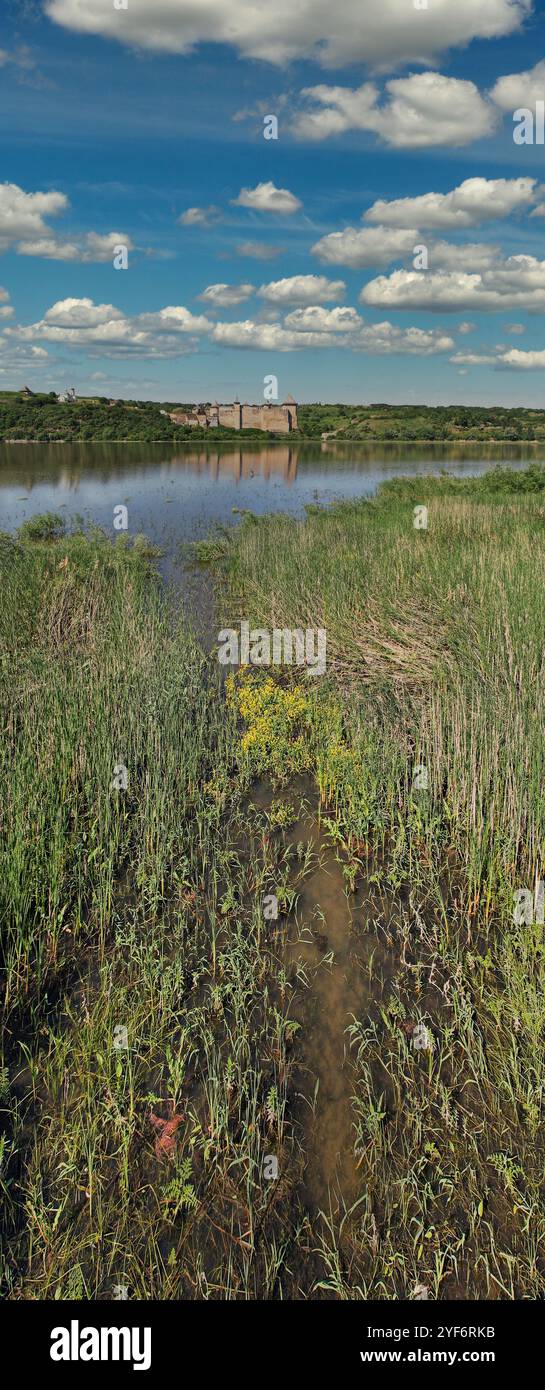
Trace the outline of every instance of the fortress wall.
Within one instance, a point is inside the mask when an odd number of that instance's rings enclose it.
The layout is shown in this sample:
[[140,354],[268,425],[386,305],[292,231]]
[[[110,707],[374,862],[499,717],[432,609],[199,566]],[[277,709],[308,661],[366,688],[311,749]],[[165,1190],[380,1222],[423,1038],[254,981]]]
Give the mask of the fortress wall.
[[246,405],[242,406],[237,402],[231,405],[207,406],[203,409],[197,409],[190,415],[186,412],[178,411],[172,412],[170,416],[176,423],[207,428],[219,425],[232,429],[250,428],[286,434],[298,428],[297,407],[295,403],[282,405],[278,404]]
[[218,421],[221,426],[237,429],[241,429],[241,407],[238,403],[231,406],[221,405],[218,410]]
[[277,406],[271,405],[264,411],[266,422],[264,427],[276,432],[289,433],[291,428],[291,422],[289,412],[287,408],[279,405]]
[[249,405],[242,406],[242,428],[255,428],[262,429],[267,427],[263,422],[263,409],[261,406]]
[[291,423],[289,410],[283,406],[268,405],[258,406],[245,405],[242,410],[243,428],[255,428],[282,433],[288,433],[291,428]]

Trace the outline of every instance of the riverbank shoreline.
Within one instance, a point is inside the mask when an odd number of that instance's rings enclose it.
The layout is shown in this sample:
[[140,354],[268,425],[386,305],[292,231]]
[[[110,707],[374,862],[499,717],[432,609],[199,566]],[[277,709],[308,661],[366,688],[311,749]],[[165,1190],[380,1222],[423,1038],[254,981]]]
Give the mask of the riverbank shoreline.
[[391,446],[426,447],[453,447],[466,444],[477,447],[489,446],[496,447],[502,446],[524,448],[529,445],[545,448],[545,438],[524,439],[486,438],[460,436],[453,438],[441,436],[424,439],[400,437],[342,435],[338,437],[330,434],[326,440],[319,435],[302,435],[295,432],[289,435],[273,435],[249,436],[243,431],[224,436],[216,441],[208,430],[200,437],[194,431],[190,437],[186,436],[179,440],[173,439],[102,438],[60,439],[53,436],[48,439],[5,438],[0,440],[0,444],[9,445],[70,444],[117,444],[139,446],[145,444],[193,448],[197,443],[200,447],[204,444],[215,450],[238,441],[243,448],[252,445],[291,447],[308,445],[312,447],[318,443],[340,445],[344,443],[352,445],[357,444],[361,447]]

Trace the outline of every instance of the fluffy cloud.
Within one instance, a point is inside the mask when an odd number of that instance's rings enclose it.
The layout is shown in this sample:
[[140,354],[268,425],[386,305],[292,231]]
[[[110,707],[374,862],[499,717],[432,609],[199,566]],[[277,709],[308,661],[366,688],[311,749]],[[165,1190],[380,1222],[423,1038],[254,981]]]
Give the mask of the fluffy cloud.
[[198,334],[205,333],[211,328],[211,321],[204,315],[194,315],[183,306],[168,306],[155,313],[145,313],[138,316],[138,322],[145,327],[161,332],[165,331],[170,332],[174,331],[186,334]]
[[194,316],[184,306],[169,306],[155,313],[145,313],[131,318],[111,304],[96,305],[90,298],[69,298],[57,302],[49,308],[41,321],[25,327],[17,326],[6,330],[6,336],[21,342],[45,341],[53,345],[68,345],[85,349],[91,355],[118,357],[142,356],[147,357],[175,357],[188,350],[199,334],[208,332],[212,325],[205,316]]
[[312,247],[312,252],[322,261],[331,264],[345,265],[355,269],[371,267],[385,268],[395,261],[413,259],[416,247],[426,245],[429,257],[429,267],[436,269],[470,268],[474,271],[486,270],[496,262],[500,254],[499,246],[483,243],[469,243],[457,245],[443,240],[422,242],[421,234],[415,228],[406,229],[378,226],[363,229],[347,228],[343,231],[326,235]]
[[356,229],[350,226],[341,232],[332,233],[321,238],[312,248],[312,252],[323,262],[330,264],[344,265],[356,269],[373,266],[378,267],[387,266],[393,261],[403,258],[412,252],[419,238],[417,229],[399,229],[380,226],[375,228]]
[[281,64],[292,58],[316,59],[326,68],[357,62],[392,68],[403,62],[425,63],[451,46],[466,46],[473,37],[492,38],[515,32],[532,8],[532,0],[468,0],[434,0],[429,8],[418,12],[405,0],[381,0],[380,5],[367,4],[363,23],[361,0],[343,0],[341,5],[333,6],[326,0],[276,0],[273,6],[247,0],[182,0],[130,0],[126,13],[117,11],[110,0],[45,0],[45,11],[49,18],[67,27],[87,34],[99,34],[124,43],[158,51],[187,53],[200,42],[220,42],[232,45],[244,56]]
[[376,324],[366,324],[354,308],[337,307],[329,310],[318,305],[293,311],[284,319],[284,326],[286,330],[294,329],[299,333],[324,333],[329,339],[332,334],[343,335],[342,345],[356,351],[365,352],[375,355],[392,355],[397,353],[426,356],[438,352],[450,351],[454,345],[452,338],[440,332],[414,328],[402,329],[387,321]]
[[501,355],[501,363],[505,366],[521,370],[531,370],[539,368],[545,368],[545,350],[524,351],[520,349],[512,349]]
[[477,274],[460,271],[429,272],[398,270],[387,276],[378,277],[364,286],[360,296],[361,302],[381,308],[412,309],[427,309],[433,311],[456,311],[468,309],[475,311],[503,311],[513,308],[525,309],[529,312],[545,312],[545,262],[530,256],[517,255],[498,262],[490,269]]
[[320,85],[302,90],[302,97],[311,107],[297,114],[292,125],[293,132],[302,139],[320,140],[352,129],[374,132],[388,145],[398,148],[418,148],[448,146],[461,147],[492,133],[499,121],[499,114],[491,104],[483,99],[474,83],[444,76],[434,71],[389,81],[386,85],[388,100],[379,106],[379,92],[375,85],[366,82],[358,89]]
[[318,276],[310,274],[285,278],[262,285],[258,292],[258,296],[270,303],[281,305],[293,303],[306,305],[325,303],[344,297],[346,286],[342,280],[336,281],[329,280],[324,276]]
[[449,359],[455,365],[477,366],[492,365],[498,370],[505,370],[528,371],[545,369],[545,349],[524,351],[517,348],[506,349],[498,347],[495,354],[478,353],[468,354],[458,353]]
[[[542,191],[533,178],[487,180],[482,177],[467,180],[447,194],[430,193],[396,200],[378,200],[363,216],[363,221],[373,225],[360,228],[349,227],[326,235],[313,245],[312,251],[323,263],[361,269],[371,267],[386,268],[394,262],[412,260],[417,245],[425,245],[429,253],[429,271],[465,271],[480,275],[498,265],[502,256],[498,245],[478,242],[454,244],[442,239],[428,239],[426,233],[434,229],[461,230],[503,217],[519,209],[527,210]],[[399,278],[372,282],[380,287],[381,302],[396,304],[395,296],[388,300],[389,293],[413,282]],[[416,275],[413,305],[417,304],[421,271]],[[427,303],[430,294],[429,285],[423,292]],[[366,302],[380,302],[373,298]]]
[[207,287],[198,298],[213,307],[229,308],[237,305],[249,298],[254,293],[254,286],[250,284],[241,284],[234,287],[224,283],[218,283]]
[[284,322],[286,328],[298,331],[346,333],[359,329],[363,321],[355,309],[350,307],[336,307],[330,310],[318,305],[314,305],[309,307],[296,309],[287,315]]
[[299,138],[319,141],[351,129],[364,130],[376,129],[378,89],[373,83],[365,83],[357,89],[322,84],[301,90],[301,98],[310,107],[297,112],[291,124],[292,130]]
[[57,191],[28,193],[15,184],[6,182],[0,185],[0,250],[6,250],[16,242],[27,239],[47,238],[51,233],[44,219],[48,216],[56,216],[65,211],[68,206],[68,198],[63,194]]
[[257,323],[251,320],[229,323],[220,323],[215,326],[212,333],[213,341],[224,346],[231,347],[283,352],[311,348],[323,348],[336,345],[334,336],[325,332],[294,331],[286,328],[281,323]]
[[378,200],[365,214],[365,221],[401,228],[416,225],[422,228],[461,229],[472,227],[484,222],[505,218],[514,211],[527,209],[536,198],[536,179],[526,177],[509,180],[504,179],[488,180],[479,176],[467,180],[447,194],[431,192],[423,195],[393,200]]
[[503,76],[497,81],[490,94],[491,98],[500,109],[511,114],[519,107],[534,107],[537,100],[543,100],[545,88],[545,60],[541,60],[533,69],[515,74]]
[[28,193],[14,183],[0,183],[0,253],[14,247],[18,254],[65,261],[84,262],[112,262],[115,246],[122,244],[130,250],[135,248],[129,236],[121,231],[104,234],[88,232],[67,240],[58,236],[45,219],[58,216],[70,206],[67,196],[57,191]]
[[240,206],[258,211],[291,215],[301,209],[302,205],[301,201],[287,189],[278,189],[271,180],[259,184],[253,189],[242,189],[237,198],[232,201],[234,206]]
[[58,260],[86,263],[105,263],[112,262],[116,248],[122,245],[129,250],[135,249],[132,240],[125,232],[114,232],[102,235],[90,232],[69,242],[50,236],[39,239],[19,242],[17,246],[18,254]]
[[[452,338],[436,331],[411,328],[403,330],[388,322],[366,325],[353,310],[323,311],[318,306],[303,311],[305,317],[298,317],[295,313],[288,316],[284,324],[259,324],[249,320],[243,322],[215,325],[212,336],[214,341],[225,346],[273,351],[288,351],[317,348],[341,347],[374,355],[407,355],[427,356],[452,350],[454,343]],[[339,323],[338,315],[344,312],[348,315],[343,326]]]
[[444,333],[433,330],[424,330],[413,327],[404,330],[386,321],[364,327],[359,336],[359,347],[377,355],[399,353],[420,356],[434,355],[438,352],[446,352],[452,350],[454,343],[452,338]]
[[407,354],[424,356],[451,351],[454,346],[453,339],[440,331],[411,328],[401,329],[388,322],[366,325],[355,309],[337,306],[331,309],[315,304],[292,311],[283,322],[256,322],[252,320],[213,323],[204,316],[194,316],[183,306],[169,306],[156,312],[129,317],[111,304],[96,305],[90,298],[57,300],[40,321],[27,326],[6,327],[1,341],[14,349],[19,346],[26,351],[43,342],[53,346],[83,349],[91,356],[160,358],[176,357],[187,351],[196,350],[202,337],[220,346],[282,352],[335,347],[381,355]]
[[486,243],[467,243],[455,244],[441,240],[428,242],[429,258],[429,267],[433,270],[437,269],[446,270],[468,269],[472,272],[480,272],[493,267],[501,258],[500,246]]
[[114,320],[123,321],[124,315],[111,304],[96,305],[90,298],[84,298],[78,299],[71,297],[56,302],[45,312],[44,323],[66,328],[92,328],[98,325],[107,324]]

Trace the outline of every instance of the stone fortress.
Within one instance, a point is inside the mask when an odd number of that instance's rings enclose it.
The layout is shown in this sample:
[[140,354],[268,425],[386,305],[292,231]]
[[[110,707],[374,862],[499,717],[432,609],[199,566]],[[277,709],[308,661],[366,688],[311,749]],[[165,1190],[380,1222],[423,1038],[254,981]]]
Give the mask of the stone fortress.
[[178,410],[170,413],[168,417],[177,424],[207,429],[221,427],[237,430],[254,429],[286,434],[298,429],[297,405],[291,396],[281,404],[266,403],[258,405],[241,404],[238,400],[229,405],[217,403],[197,406],[190,412]]

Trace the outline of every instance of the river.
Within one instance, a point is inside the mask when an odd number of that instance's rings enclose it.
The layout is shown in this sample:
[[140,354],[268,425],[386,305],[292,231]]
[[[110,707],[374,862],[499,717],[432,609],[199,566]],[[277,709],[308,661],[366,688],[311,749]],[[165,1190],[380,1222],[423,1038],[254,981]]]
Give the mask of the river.
[[499,463],[522,468],[532,459],[545,457],[545,450],[525,444],[472,445],[439,445],[339,443],[318,440],[304,443],[225,443],[219,446],[109,443],[0,445],[0,527],[10,532],[31,516],[49,511],[62,512],[70,522],[78,517],[112,530],[114,507],[122,504],[128,507],[130,533],[144,531],[152,541],[167,547],[174,541],[201,539],[216,524],[233,523],[233,507],[257,512],[282,511],[302,516],[306,504],[371,495],[383,479],[408,474],[416,475],[445,469],[459,475],[478,474]]

